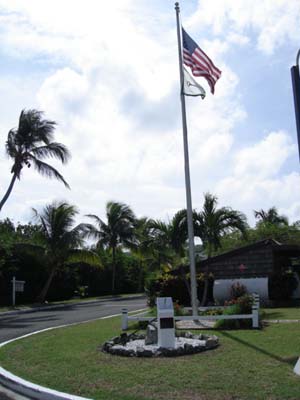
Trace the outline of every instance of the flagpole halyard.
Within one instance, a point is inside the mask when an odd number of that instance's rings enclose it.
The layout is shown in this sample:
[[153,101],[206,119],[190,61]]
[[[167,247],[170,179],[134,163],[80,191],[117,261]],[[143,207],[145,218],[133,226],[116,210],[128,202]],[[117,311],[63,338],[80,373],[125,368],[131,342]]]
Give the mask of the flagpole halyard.
[[180,86],[181,109],[182,113],[183,142],[184,146],[185,181],[186,189],[187,217],[188,228],[189,250],[190,271],[191,293],[191,303],[193,315],[198,315],[197,283],[196,278],[195,253],[194,237],[193,218],[192,203],[191,190],[188,146],[187,127],[186,110],[184,94],[182,90],[184,82],[183,64],[182,59],[181,36],[179,17],[180,10],[178,1],[175,4],[177,27],[178,50],[179,58]]

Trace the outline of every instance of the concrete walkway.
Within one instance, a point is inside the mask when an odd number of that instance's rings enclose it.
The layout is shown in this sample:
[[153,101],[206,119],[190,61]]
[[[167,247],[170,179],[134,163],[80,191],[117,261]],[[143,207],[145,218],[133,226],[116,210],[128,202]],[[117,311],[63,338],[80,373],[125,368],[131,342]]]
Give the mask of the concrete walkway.
[[[176,322],[176,328],[178,329],[199,330],[209,329],[213,329],[214,326],[216,322],[215,320],[208,320],[196,321],[190,320],[192,321],[180,321]],[[266,320],[261,320],[262,325],[285,323],[283,324],[296,323],[300,323],[300,319],[274,319]]]
[[176,328],[186,330],[186,329],[190,330],[194,330],[211,329],[214,327],[216,321],[212,320],[202,320],[200,321],[189,320],[185,321],[177,321],[176,324]]
[[266,320],[262,320],[262,323],[266,324],[270,323],[274,324],[275,323],[300,323],[300,319],[264,319]]

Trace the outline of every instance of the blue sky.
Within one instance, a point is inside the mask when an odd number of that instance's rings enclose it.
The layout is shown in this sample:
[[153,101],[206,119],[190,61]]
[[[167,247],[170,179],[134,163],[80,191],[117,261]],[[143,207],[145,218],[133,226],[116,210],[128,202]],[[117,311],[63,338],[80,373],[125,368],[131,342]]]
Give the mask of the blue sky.
[[[179,92],[176,27],[173,1],[122,0],[117,2],[56,0],[0,0],[0,71],[1,109],[0,130],[2,145],[0,156],[1,190],[3,194],[9,184],[11,161],[5,157],[4,146],[8,130],[16,126],[20,111],[24,108],[36,108],[44,111],[47,118],[57,121],[56,139],[69,147],[73,156],[68,166],[55,165],[73,188],[70,192],[59,183],[47,180],[31,170],[25,170],[1,214],[25,223],[31,218],[31,207],[39,208],[56,199],[63,199],[78,206],[82,217],[89,212],[103,217],[106,201],[111,200],[121,201],[130,205],[138,216],[168,219],[179,209],[185,207],[184,174]],[[299,166],[290,72],[300,45],[300,5],[298,0],[216,0],[180,1],[183,26],[222,71],[222,78],[217,82],[215,96],[211,95],[204,79],[198,79],[208,92],[205,100],[187,99],[193,206],[201,209],[204,193],[208,191],[218,196],[220,206],[230,206],[245,213],[253,225],[253,210],[275,206],[292,221],[300,219]]]

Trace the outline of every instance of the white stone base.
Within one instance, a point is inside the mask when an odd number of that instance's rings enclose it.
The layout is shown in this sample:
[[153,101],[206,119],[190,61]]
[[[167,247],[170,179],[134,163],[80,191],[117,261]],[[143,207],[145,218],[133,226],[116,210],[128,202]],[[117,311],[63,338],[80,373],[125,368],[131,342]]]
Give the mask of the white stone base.
[[294,372],[298,375],[300,376],[300,358],[299,358],[294,368]]

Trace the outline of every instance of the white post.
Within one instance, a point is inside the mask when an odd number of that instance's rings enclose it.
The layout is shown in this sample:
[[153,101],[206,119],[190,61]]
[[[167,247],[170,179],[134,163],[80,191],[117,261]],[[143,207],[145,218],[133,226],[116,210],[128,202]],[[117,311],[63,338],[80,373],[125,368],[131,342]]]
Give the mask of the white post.
[[123,330],[127,330],[128,328],[128,310],[125,308],[123,308],[122,311],[122,316],[121,329]]
[[253,295],[254,300],[254,304],[252,306],[252,327],[255,328],[259,328],[259,296],[256,294]]
[[295,374],[300,375],[300,358],[299,358],[295,366],[293,371],[294,371]]
[[16,280],[15,275],[12,280],[12,304],[14,308],[15,306],[15,288]]
[[164,348],[175,348],[175,330],[174,311],[173,302],[171,297],[158,297],[156,302],[157,304],[157,313],[158,329],[157,333],[158,339],[158,346]]

